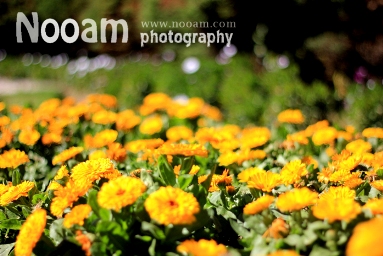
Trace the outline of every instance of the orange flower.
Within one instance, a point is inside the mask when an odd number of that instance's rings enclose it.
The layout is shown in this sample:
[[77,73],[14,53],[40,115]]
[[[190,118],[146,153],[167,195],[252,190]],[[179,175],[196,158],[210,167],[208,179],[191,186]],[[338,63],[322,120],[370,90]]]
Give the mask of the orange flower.
[[139,179],[125,176],[122,176],[103,184],[97,196],[97,200],[99,205],[104,208],[109,209],[113,209],[114,211],[118,211],[124,207],[132,204],[145,192],[146,188],[145,184]]
[[91,256],[91,241],[88,236],[81,231],[79,230],[76,231],[76,236],[75,238],[80,245],[86,256]]
[[96,123],[97,124],[104,124],[102,125],[112,124],[116,121],[117,117],[117,114],[114,112],[105,110],[101,110],[93,114],[92,118],[92,122]]
[[143,104],[140,108],[139,110],[140,114],[145,116],[150,114],[158,110],[162,110],[166,109],[171,102],[171,98],[167,95],[163,93],[152,93],[148,95],[143,99]]
[[320,145],[327,144],[331,145],[337,137],[337,130],[333,127],[325,127],[315,132],[312,137],[312,140],[315,145]]
[[308,138],[307,140],[306,132],[305,131],[302,131],[291,134],[288,134],[286,140],[288,142],[296,142],[303,145],[307,145],[309,142]]
[[358,256],[362,255],[375,256],[379,256],[383,255],[383,250],[381,245],[383,237],[382,233],[383,227],[383,218],[379,217],[358,224],[354,229],[351,237],[348,242],[346,249],[346,256]]
[[141,121],[141,118],[135,114],[132,110],[128,109],[118,113],[116,119],[116,129],[118,130],[127,131],[138,125]]
[[57,172],[55,176],[51,182],[47,189],[50,190],[55,190],[62,186],[57,182],[55,181],[63,179],[65,177],[69,177],[68,171],[66,167],[67,166],[61,166],[59,170]]
[[191,99],[181,100],[173,100],[171,104],[168,105],[167,112],[170,117],[175,117],[184,119],[189,118],[196,118],[202,114],[203,109],[205,105],[205,102],[200,98],[189,98]]
[[148,149],[155,149],[161,146],[164,142],[162,139],[144,139],[142,140],[137,140],[128,142],[124,147],[129,151],[135,153]]
[[52,164],[55,165],[59,163],[61,163],[65,162],[70,159],[74,157],[78,154],[82,152],[83,152],[84,149],[81,147],[71,147],[63,151],[59,154],[54,157],[52,161]]
[[279,218],[278,218],[274,220],[271,225],[266,231],[263,235],[263,237],[270,237],[276,239],[283,238],[289,231],[288,232],[289,227],[283,219]]
[[346,150],[350,151],[354,153],[362,153],[371,151],[372,147],[370,143],[365,141],[361,139],[359,139],[354,141],[353,141],[347,144],[346,146]]
[[89,215],[92,209],[91,209],[90,205],[86,204],[81,204],[83,205],[78,205],[74,207],[73,208],[70,213],[66,214],[64,218],[63,226],[66,228],[70,228],[74,225],[76,224],[82,226],[84,223],[84,219],[86,219]]
[[162,187],[156,191],[149,195],[144,204],[144,206],[150,217],[160,224],[167,225],[171,224],[176,225],[187,225],[192,223],[196,221],[195,214],[199,213],[200,207],[197,200],[193,195],[182,190],[178,188],[174,188],[170,186],[166,187]]
[[293,211],[300,210],[316,203],[318,197],[318,193],[312,191],[306,187],[302,187],[304,188],[296,188],[290,191],[288,191],[280,195],[279,196],[276,203],[276,207],[282,211],[286,212],[287,211]]
[[308,172],[304,163],[301,162],[301,160],[293,160],[284,166],[280,172],[282,181],[286,186],[292,184],[296,184],[300,181],[302,176],[304,176],[308,175]]
[[349,221],[355,218],[361,211],[361,206],[356,202],[352,199],[348,199],[340,198],[333,199],[328,197],[322,197],[318,200],[317,204],[312,207],[313,214],[316,218],[321,219],[327,219],[329,222],[333,222],[337,220],[342,220]]
[[109,129],[105,130],[104,130],[98,133],[93,137],[89,135],[87,135],[84,137],[84,141],[87,148],[99,148],[103,147],[112,143],[117,139],[118,133],[117,131]]
[[8,116],[0,116],[0,127],[1,127],[5,126],[9,124],[11,120],[10,119]]
[[268,256],[300,256],[296,251],[290,250],[278,250],[274,252],[267,255]]
[[208,156],[208,152],[202,145],[196,144],[173,144],[167,143],[165,144],[164,144],[156,150],[157,155],[158,154],[165,155],[174,155],[193,156],[197,156],[206,157]]
[[96,150],[89,154],[89,160],[93,160],[101,158],[107,158],[107,154],[102,150]]
[[106,107],[109,108],[113,108],[117,106],[117,100],[114,96],[106,94],[91,94],[87,96],[86,101],[90,103],[100,103]]
[[383,128],[373,127],[369,128],[367,128],[363,130],[362,135],[365,137],[370,138],[374,137],[379,138],[383,138]]
[[380,191],[383,191],[383,180],[376,180],[372,182],[370,182],[370,185]]
[[291,109],[287,109],[278,114],[277,118],[279,123],[286,123],[299,124],[303,123],[305,119],[301,111],[299,110]]
[[4,206],[20,198],[21,197],[26,197],[28,196],[28,192],[36,185],[33,182],[29,181],[23,181],[23,182],[16,186],[13,186],[9,187],[5,193],[1,195],[0,200],[0,206]]
[[271,172],[272,171],[262,171],[258,172],[258,171],[253,174],[249,176],[247,183],[248,187],[253,188],[259,189],[266,192],[271,192],[274,187],[281,185],[281,177],[279,174]]
[[15,168],[24,163],[29,162],[29,159],[26,153],[22,151],[14,149],[12,149],[8,151],[4,151],[4,153],[0,155],[0,168]]
[[87,192],[82,189],[76,186],[72,179],[69,179],[65,186],[59,186],[54,192],[55,197],[53,198],[50,206],[50,210],[53,216],[60,217],[63,213],[65,209],[72,206],[72,204],[78,200],[80,196],[84,195]]
[[32,214],[28,216],[26,220],[23,224],[17,237],[14,252],[15,252],[15,256],[19,256],[32,255],[32,251],[36,244],[39,240],[45,228],[46,224],[46,211],[42,208],[35,210]]
[[274,197],[269,195],[265,195],[250,203],[245,206],[243,210],[243,213],[247,215],[253,215],[258,213],[268,208],[274,200]]
[[[220,190],[219,186],[230,186],[232,181],[232,177],[227,175],[229,171],[225,169],[222,175],[220,175],[214,174],[212,178],[210,186],[208,190],[210,192],[218,191]],[[198,180],[199,184],[203,182],[207,179],[207,175],[203,175],[203,176],[198,177]]]
[[158,115],[153,115],[155,116],[148,117],[142,121],[142,122],[139,127],[139,131],[143,134],[152,135],[161,131],[163,127],[163,123],[162,118]]
[[33,146],[37,142],[40,137],[40,133],[36,130],[32,129],[33,130],[21,130],[21,131],[18,137],[19,141],[24,144],[29,146]]
[[182,254],[184,254],[196,256],[215,256],[226,255],[227,251],[226,247],[222,244],[217,244],[217,242],[213,240],[209,240],[201,239],[199,241],[191,240],[187,240],[183,241],[180,245],[177,246],[177,251]]
[[122,162],[125,160],[126,156],[126,149],[122,147],[123,146],[119,143],[112,143],[108,145],[108,149],[106,153],[107,157],[108,158],[112,159],[118,162]]
[[367,202],[363,207],[363,209],[369,209],[374,215],[379,214],[383,214],[383,199],[373,198],[372,198],[367,201]]
[[193,135],[193,131],[189,128],[185,126],[176,126],[169,128],[166,132],[166,137],[171,141],[187,140],[191,139]]

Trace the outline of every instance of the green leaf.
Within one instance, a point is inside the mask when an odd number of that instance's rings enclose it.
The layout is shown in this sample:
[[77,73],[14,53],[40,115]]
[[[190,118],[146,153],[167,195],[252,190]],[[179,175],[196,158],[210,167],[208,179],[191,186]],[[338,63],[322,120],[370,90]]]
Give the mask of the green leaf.
[[63,226],[63,223],[64,219],[62,218],[60,219],[58,219],[52,222],[49,229],[49,236],[53,241],[55,244],[56,245],[60,244],[64,239],[65,237],[65,230]]
[[10,243],[12,244],[1,244],[0,247],[0,256],[8,256],[10,252],[14,247],[15,243]]
[[166,237],[164,233],[160,228],[153,224],[145,221],[143,221],[141,227],[143,231],[147,231],[151,233],[155,238],[160,240],[164,240]]
[[181,174],[183,175],[179,175],[178,180],[178,184],[180,189],[184,190],[186,188],[192,183],[194,176],[195,175],[185,174]]
[[181,173],[183,170],[183,173],[180,174],[185,174],[189,173],[189,172],[191,169],[195,161],[195,157],[193,156],[189,156],[191,157],[184,157],[182,160],[181,169],[180,167]]
[[100,218],[105,221],[109,221],[112,220],[112,214],[111,210],[106,209],[102,208],[100,208],[99,213]]
[[337,256],[341,254],[338,252],[331,251],[325,248],[321,247],[315,244],[309,256],[325,256],[323,255],[330,256]]
[[231,226],[236,233],[240,236],[246,239],[247,238],[251,236],[251,232],[245,228],[244,229],[243,223],[239,222],[241,221],[236,221],[232,219],[229,220]]
[[24,221],[19,220],[15,219],[8,219],[0,221],[0,228],[4,228],[8,229],[19,230],[21,227]]
[[151,244],[148,250],[150,256],[154,256],[156,255],[155,252],[156,241],[157,240],[153,239]]
[[145,242],[150,242],[152,239],[152,237],[148,236],[143,236],[137,235],[134,237]]
[[12,185],[15,186],[19,184],[20,184],[21,179],[21,175],[18,169],[14,169],[12,175]]
[[0,221],[7,219],[7,217],[5,213],[4,214],[3,210],[0,210]]
[[165,156],[161,155],[158,159],[158,167],[160,175],[166,186],[167,185],[174,186],[176,183],[176,176],[173,169],[169,163],[168,162]]
[[217,207],[217,214],[223,216],[226,220],[227,218],[227,220],[231,218],[232,219],[237,219],[236,215],[230,211],[229,211],[223,207],[222,206],[218,206],[220,207]]

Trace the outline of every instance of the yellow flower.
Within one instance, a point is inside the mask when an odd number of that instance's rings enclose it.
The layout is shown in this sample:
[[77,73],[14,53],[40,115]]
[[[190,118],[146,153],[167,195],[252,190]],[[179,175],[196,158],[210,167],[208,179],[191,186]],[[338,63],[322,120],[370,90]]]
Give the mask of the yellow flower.
[[305,119],[301,111],[300,110],[292,109],[287,109],[278,114],[277,118],[279,123],[286,123],[299,124],[303,123]]
[[257,167],[252,167],[247,169],[246,169],[240,172],[237,177],[238,178],[240,182],[245,182],[249,181],[250,177],[256,174],[257,173],[262,173],[265,171]]
[[0,168],[15,168],[24,163],[29,162],[29,160],[28,155],[24,152],[19,150],[13,149],[8,150],[10,151],[4,151],[4,153],[0,155]]
[[91,209],[90,205],[86,204],[81,204],[83,205],[78,205],[72,208],[71,212],[65,215],[63,225],[66,228],[70,228],[74,225],[76,224],[82,226],[84,223],[84,219],[86,219],[89,215],[92,209]]
[[383,128],[373,127],[369,128],[367,128],[363,130],[362,135],[365,137],[370,138],[374,137],[379,138],[383,138]]
[[116,97],[111,95],[105,94],[91,94],[87,96],[86,101],[90,103],[100,103],[106,107],[108,108],[112,108],[117,106],[117,101]]
[[175,144],[165,143],[155,151],[159,154],[166,155],[175,155],[192,156],[196,156],[207,157],[208,155],[208,151],[202,145],[198,144]]
[[281,185],[281,177],[279,174],[271,172],[272,171],[264,171],[258,172],[258,171],[251,175],[250,176],[247,182],[248,187],[253,188],[259,189],[266,192],[271,192],[274,187]]
[[370,185],[380,191],[383,191],[383,180],[376,180],[372,182],[371,181]]
[[337,130],[333,127],[325,127],[315,132],[312,137],[312,140],[315,145],[320,145],[327,144],[332,145],[337,137]]
[[105,125],[108,124],[112,124],[116,121],[117,115],[115,112],[105,110],[101,110],[93,114],[92,118],[92,122],[96,123],[97,124],[101,124]]
[[318,164],[317,159],[316,161],[313,157],[309,156],[304,156],[306,157],[303,157],[301,161],[308,166],[308,165],[313,164],[313,168],[315,169],[318,168]]
[[19,141],[24,144],[29,146],[33,146],[37,142],[40,137],[40,133],[36,130],[32,129],[30,130],[22,129],[18,137]]
[[309,142],[308,138],[307,140],[306,132],[305,131],[302,131],[291,134],[288,134],[286,140],[288,142],[296,142],[303,145],[307,145]]
[[201,256],[215,256],[226,255],[227,251],[226,247],[222,244],[216,244],[218,243],[214,240],[210,240],[200,239],[199,241],[191,240],[186,240],[182,242],[181,243],[181,244],[177,246],[177,251],[182,254],[186,255]]
[[8,116],[0,116],[0,127],[5,126],[9,124],[11,120],[10,119]]
[[139,129],[140,133],[150,135],[152,135],[161,131],[163,126],[162,118],[158,115],[156,115],[154,116],[148,117],[142,121],[142,122],[139,127]]
[[106,153],[102,150],[96,150],[89,154],[89,160],[93,160],[101,158],[107,158],[107,157]]
[[141,140],[137,140],[128,142],[124,147],[129,151],[135,153],[137,153],[144,150],[151,149],[155,149],[161,146],[164,142],[162,139],[143,139]]
[[58,180],[63,179],[65,177],[69,177],[68,171],[66,167],[67,166],[61,166],[59,170],[57,172],[55,176],[48,187],[48,190],[55,190],[62,186],[57,182],[55,181]]
[[3,102],[0,102],[0,111],[4,110],[6,106],[7,105]]
[[141,121],[141,118],[135,114],[132,110],[128,109],[118,113],[117,115],[116,122],[116,129],[118,130],[127,131],[138,125]]
[[112,179],[119,177],[122,174],[117,170],[115,169],[113,164],[110,159],[106,158],[99,158],[101,159],[90,160],[78,164],[72,168],[72,172],[71,177],[78,188],[80,188],[85,193],[91,187],[93,182],[101,178]]
[[304,163],[301,162],[301,160],[293,160],[284,166],[280,172],[282,181],[286,186],[292,184],[296,184],[300,181],[302,176],[304,176],[308,175],[308,172]]
[[361,211],[361,206],[355,201],[352,199],[340,198],[322,197],[318,200],[317,204],[312,207],[313,214],[316,218],[321,219],[326,219],[331,222],[338,220],[342,220],[349,221],[355,218]]
[[383,238],[382,232],[383,228],[383,218],[379,217],[365,222],[360,223],[354,228],[353,233],[347,245],[346,250],[346,256],[359,256],[363,255],[374,256],[379,256],[383,255],[383,249],[381,245]]
[[28,196],[28,192],[34,187],[34,183],[30,181],[23,181],[23,182],[16,186],[12,186],[8,188],[7,192],[1,195],[0,200],[0,205],[3,206],[4,206],[20,198],[20,197],[24,197]]
[[84,149],[81,147],[71,147],[63,151],[59,154],[54,157],[52,161],[52,164],[55,165],[59,163],[62,163],[74,157],[78,154],[82,152],[83,152]]
[[205,105],[205,102],[200,98],[191,98],[184,101],[182,100],[173,100],[171,104],[168,105],[167,112],[169,116],[174,117],[185,119],[188,118],[195,118],[202,114],[203,109]]
[[272,222],[271,226],[267,229],[263,235],[263,237],[268,237],[276,239],[282,238],[286,235],[287,235],[289,231],[289,227],[283,219],[279,218],[277,218]]
[[354,141],[353,141],[347,144],[346,146],[346,150],[350,151],[354,153],[362,153],[371,151],[372,147],[370,143],[365,141],[361,139],[359,139]]
[[98,133],[93,137],[90,135],[85,135],[84,139],[85,145],[88,148],[99,148],[103,147],[112,143],[117,139],[118,133],[117,131],[109,129],[105,130],[104,130]]
[[124,176],[122,176],[103,184],[97,196],[97,200],[99,205],[104,208],[109,209],[113,209],[114,211],[118,211],[122,208],[129,205],[133,204],[146,190],[146,186],[140,179]]
[[330,202],[330,200],[341,199],[347,199],[354,200],[356,194],[355,190],[350,189],[350,188],[345,186],[341,186],[335,187],[331,186],[327,191],[320,195],[321,198],[327,198]]
[[170,186],[166,187],[161,187],[160,189],[149,195],[144,204],[145,208],[148,213],[150,217],[160,224],[167,225],[171,224],[178,225],[185,225],[190,224],[196,221],[195,214],[199,213],[200,209],[198,202],[195,197],[191,194],[184,191],[178,188],[174,188]]
[[[230,170],[225,169],[222,175],[214,174],[212,178],[210,186],[208,190],[210,192],[218,191],[220,190],[219,185],[226,186],[230,186],[232,181],[232,177],[227,175],[229,171]],[[203,175],[203,176],[198,177],[198,180],[199,184],[203,182],[207,179],[207,175]]]
[[243,210],[243,213],[247,215],[253,215],[258,213],[268,208],[273,201],[274,201],[274,197],[269,195],[265,195],[250,203],[245,206]]
[[84,195],[86,191],[85,190],[80,188],[75,185],[72,179],[69,179],[65,186],[59,186],[54,192],[55,197],[53,198],[50,206],[50,210],[53,215],[57,217],[63,216],[62,215],[65,209],[72,206],[72,204],[78,200],[80,196]]
[[166,132],[166,136],[170,142],[171,141],[188,140],[192,138],[193,136],[193,131],[189,128],[185,126],[176,126],[169,128]]
[[379,214],[383,214],[383,199],[373,198],[372,198],[367,201],[367,202],[363,207],[363,209],[369,209],[374,215]]
[[16,256],[23,256],[32,255],[32,251],[38,241],[43,233],[44,229],[46,225],[46,211],[42,208],[35,210],[32,214],[28,216],[26,220],[21,227],[20,231],[17,237],[14,251]]
[[318,121],[317,123],[310,125],[304,130],[307,138],[313,136],[314,133],[319,130],[325,128],[329,126],[329,122],[326,120],[321,120],[323,121]]
[[116,161],[117,162],[122,162],[125,160],[126,156],[126,149],[119,143],[112,143],[108,145],[108,149],[106,153],[107,157],[108,158]]
[[276,206],[279,210],[284,211],[291,211],[300,210],[316,203],[318,197],[318,193],[312,191],[306,187],[302,187],[304,188],[296,188],[290,191],[284,193],[280,195],[279,196],[276,203]]
[[148,95],[143,99],[143,103],[142,107],[141,105],[139,110],[140,114],[145,116],[150,114],[158,110],[162,110],[166,109],[171,102],[171,98],[167,95],[163,93],[152,93]]
[[299,255],[296,251],[290,250],[278,250],[274,252],[267,255],[268,256],[299,256]]

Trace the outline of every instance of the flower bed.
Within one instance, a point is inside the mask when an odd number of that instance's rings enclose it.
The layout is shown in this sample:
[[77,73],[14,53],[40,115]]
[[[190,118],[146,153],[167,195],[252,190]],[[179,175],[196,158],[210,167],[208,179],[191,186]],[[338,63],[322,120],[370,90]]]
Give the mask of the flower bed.
[[349,125],[343,129],[332,127],[326,119],[307,126],[300,110],[286,110],[279,114],[271,127],[243,126],[223,123],[221,112],[198,98],[173,99],[163,93],[154,93],[147,96],[137,110],[120,110],[114,96],[94,94],[79,103],[70,98],[48,100],[34,110],[17,106],[0,105],[0,152],[0,249],[3,255],[58,255],[227,255],[367,255],[382,255],[383,251],[379,245],[383,223],[383,201],[380,197],[383,190],[383,128],[367,128],[359,132]]

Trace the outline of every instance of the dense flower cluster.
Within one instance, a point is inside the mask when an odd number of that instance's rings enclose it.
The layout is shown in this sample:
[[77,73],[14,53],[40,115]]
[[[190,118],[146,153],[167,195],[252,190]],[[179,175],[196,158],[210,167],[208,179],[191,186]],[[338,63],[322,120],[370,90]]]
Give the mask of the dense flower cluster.
[[78,103],[72,98],[46,100],[37,109],[0,104],[0,241],[5,250],[14,248],[15,255],[83,253],[87,255],[164,255],[168,253],[186,255],[348,255],[382,255],[383,251],[380,246],[383,208],[383,128],[369,126],[360,132],[351,126],[341,128],[324,119],[307,126],[304,115],[299,109],[287,109],[275,117],[275,126],[238,125],[223,123],[220,110],[199,98],[171,97],[162,93],[152,93],[145,97],[142,105],[135,109],[120,109],[116,97],[94,93]]

